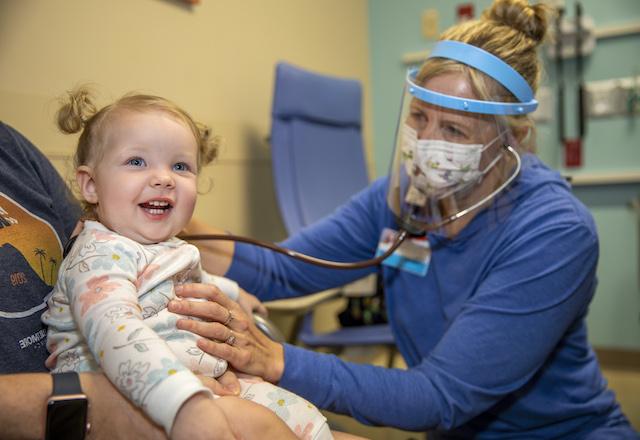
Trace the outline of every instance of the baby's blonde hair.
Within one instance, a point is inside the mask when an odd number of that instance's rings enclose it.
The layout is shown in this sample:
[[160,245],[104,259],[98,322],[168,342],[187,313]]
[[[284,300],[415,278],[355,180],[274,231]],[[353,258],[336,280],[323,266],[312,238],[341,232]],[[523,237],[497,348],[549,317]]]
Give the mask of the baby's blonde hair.
[[[57,124],[60,130],[67,134],[80,133],[74,160],[75,169],[83,165],[95,165],[100,159],[104,153],[106,133],[111,122],[118,116],[127,111],[136,112],[145,112],[152,111],[164,113],[185,124],[193,134],[198,146],[197,166],[199,172],[201,167],[210,163],[216,158],[219,146],[219,137],[211,135],[211,130],[206,125],[198,123],[184,110],[172,102],[162,97],[144,94],[128,93],[111,104],[97,110],[91,90],[86,86],[80,86],[66,94],[61,100],[61,106],[57,113]],[[83,200],[84,211],[90,216],[95,216],[95,206]]]
[[[463,22],[448,29],[441,34],[440,39],[458,41],[476,46],[498,57],[522,75],[535,93],[538,88],[542,72],[542,64],[537,55],[537,49],[545,39],[552,8],[544,4],[530,5],[527,0],[495,0],[490,8],[484,11],[480,19]],[[481,99],[515,102],[516,98],[499,83],[481,72],[458,62],[441,58],[433,58],[426,61],[419,72],[417,80],[422,84],[430,78],[446,73],[455,72],[462,72],[467,75],[475,92]],[[518,115],[505,118],[513,132],[527,131],[532,134],[521,147],[528,151],[535,151],[534,123],[528,115]]]

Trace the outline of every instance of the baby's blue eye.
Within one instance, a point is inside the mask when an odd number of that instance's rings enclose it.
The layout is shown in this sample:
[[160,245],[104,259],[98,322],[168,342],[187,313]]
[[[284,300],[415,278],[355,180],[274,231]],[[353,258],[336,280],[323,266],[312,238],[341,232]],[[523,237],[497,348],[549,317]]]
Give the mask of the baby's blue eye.
[[174,164],[174,167],[173,167],[175,171],[189,171],[190,169],[189,165],[183,162],[181,162]]
[[136,157],[129,159],[127,162],[127,164],[135,167],[141,167],[146,165],[144,159],[137,157]]

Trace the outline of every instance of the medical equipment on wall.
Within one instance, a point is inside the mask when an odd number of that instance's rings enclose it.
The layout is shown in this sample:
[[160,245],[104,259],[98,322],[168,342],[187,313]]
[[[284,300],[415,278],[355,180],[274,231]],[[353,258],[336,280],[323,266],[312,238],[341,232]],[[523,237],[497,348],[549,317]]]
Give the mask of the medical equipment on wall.
[[[435,231],[491,203],[512,183],[519,173],[521,165],[516,138],[510,130],[509,118],[523,118],[535,110],[538,104],[530,86],[520,74],[496,56],[475,46],[455,41],[440,41],[434,47],[425,65],[452,61],[469,66],[471,82],[481,81],[491,95],[483,96],[477,89],[464,96],[447,93],[446,74],[423,78],[413,69],[407,74],[389,179],[387,202],[398,223],[400,230],[390,247],[379,257],[357,262],[333,262],[301,254],[274,244],[239,236],[224,234],[202,234],[181,236],[187,240],[230,240],[261,246],[316,265],[339,269],[356,269],[377,265],[394,252],[407,237]],[[496,81],[484,82],[485,76]],[[484,99],[474,99],[478,95]]]
[[[586,92],[583,77],[583,60],[585,52],[589,53],[595,46],[595,40],[593,30],[593,21],[589,18],[583,16],[582,6],[580,2],[575,3],[575,21],[570,26],[564,17],[565,12],[564,8],[558,8],[555,26],[555,51],[549,54],[556,58],[557,93],[558,105],[558,139],[564,150],[564,166],[569,167],[577,167],[582,165],[582,159],[583,141],[586,134],[587,117],[586,98]],[[576,93],[577,101],[577,136],[570,138],[566,137],[565,124],[565,102],[564,97],[565,91],[563,59],[568,56],[575,56],[577,85]],[[564,46],[573,43],[573,52],[568,53]]]

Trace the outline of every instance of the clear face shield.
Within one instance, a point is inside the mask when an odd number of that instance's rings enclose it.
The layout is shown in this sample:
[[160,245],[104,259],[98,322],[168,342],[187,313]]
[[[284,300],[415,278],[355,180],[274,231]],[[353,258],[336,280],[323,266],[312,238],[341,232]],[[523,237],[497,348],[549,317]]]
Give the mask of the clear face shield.
[[421,82],[417,80],[417,70],[408,72],[396,134],[395,148],[389,178],[388,204],[403,229],[415,234],[436,230],[488,204],[514,180],[520,169],[520,158],[506,116],[524,114],[535,110],[537,103],[529,86],[517,72],[498,58],[477,47],[453,41],[441,41],[434,48],[429,58],[446,58],[471,66],[499,82],[521,102],[508,102],[476,99],[467,76],[459,72],[438,74]]

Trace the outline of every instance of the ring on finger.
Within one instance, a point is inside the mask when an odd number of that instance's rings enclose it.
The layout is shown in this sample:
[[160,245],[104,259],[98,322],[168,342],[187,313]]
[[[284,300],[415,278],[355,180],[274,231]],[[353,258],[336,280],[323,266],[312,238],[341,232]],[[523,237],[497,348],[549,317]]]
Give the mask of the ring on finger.
[[231,311],[230,310],[226,310],[228,311],[228,315],[226,319],[223,323],[224,326],[228,326],[231,321],[233,320],[233,316]]
[[230,336],[225,340],[225,343],[231,346],[233,346],[236,340],[236,336],[232,333],[234,332],[230,332]]

